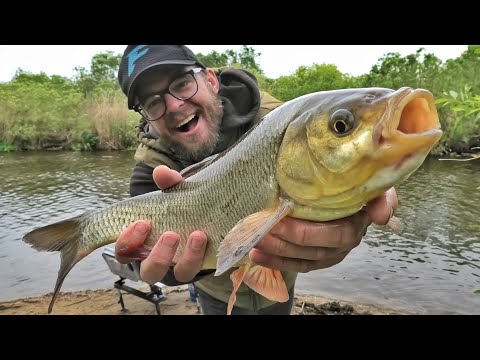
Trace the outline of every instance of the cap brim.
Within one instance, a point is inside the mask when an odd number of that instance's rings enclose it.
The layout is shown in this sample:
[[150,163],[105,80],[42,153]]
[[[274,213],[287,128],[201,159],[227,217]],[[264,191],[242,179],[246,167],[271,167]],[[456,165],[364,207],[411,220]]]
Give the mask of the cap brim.
[[150,69],[154,67],[165,65],[192,65],[197,64],[197,62],[193,60],[168,60],[166,61],[165,61],[154,63],[150,65],[142,70],[137,74],[135,76],[129,87],[128,92],[128,107],[129,109],[133,109],[134,103],[134,91],[136,81],[141,74]]

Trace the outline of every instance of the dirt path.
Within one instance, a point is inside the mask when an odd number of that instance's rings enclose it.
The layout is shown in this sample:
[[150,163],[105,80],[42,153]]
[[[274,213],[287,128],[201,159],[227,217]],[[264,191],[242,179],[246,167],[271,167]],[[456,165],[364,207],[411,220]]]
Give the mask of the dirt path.
[[[62,293],[57,300],[52,314],[73,315],[156,315],[155,305],[134,295],[128,294],[123,295],[126,311],[122,313],[117,289],[107,289],[105,290],[85,291],[69,293]],[[403,312],[367,304],[355,304],[317,296],[298,293],[295,297],[295,306],[292,312],[293,315],[327,315],[331,314],[348,315],[381,314],[407,314]],[[201,311],[197,304],[191,301],[186,285],[177,287],[169,287],[162,290],[166,297],[160,304],[161,315],[200,315]],[[46,314],[51,297],[49,293],[48,295],[23,299],[0,303],[0,315],[33,315]]]

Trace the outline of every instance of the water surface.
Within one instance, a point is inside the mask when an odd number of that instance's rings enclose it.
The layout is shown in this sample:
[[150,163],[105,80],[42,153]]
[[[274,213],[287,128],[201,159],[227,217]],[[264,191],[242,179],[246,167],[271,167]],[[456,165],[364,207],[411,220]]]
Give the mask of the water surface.
[[[473,292],[480,289],[480,188],[480,160],[468,162],[456,162],[428,159],[416,173],[398,187],[400,205],[397,214],[405,223],[405,231],[399,236],[372,226],[360,246],[352,251],[343,262],[331,268],[299,275],[297,289],[316,294],[393,307],[424,314],[480,314],[480,295]],[[0,301],[45,294],[53,290],[60,262],[58,254],[37,252],[21,241],[23,235],[34,228],[81,214],[128,197],[129,178],[134,164],[132,152],[78,153],[58,152],[32,152],[0,155],[0,169],[2,176],[0,187]],[[62,291],[70,291],[111,287],[117,278],[110,272],[101,255],[102,249],[98,249],[75,266],[65,280]]]

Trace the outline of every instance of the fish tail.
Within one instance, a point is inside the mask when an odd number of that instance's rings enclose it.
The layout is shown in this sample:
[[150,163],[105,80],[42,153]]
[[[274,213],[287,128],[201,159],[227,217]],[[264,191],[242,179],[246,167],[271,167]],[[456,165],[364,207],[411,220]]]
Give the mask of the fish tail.
[[93,250],[80,251],[83,238],[82,229],[82,224],[87,216],[84,214],[79,216],[52,224],[41,228],[36,229],[30,232],[23,237],[23,241],[29,244],[35,249],[41,251],[61,251],[61,263],[52,299],[47,312],[50,314],[61,287],[65,278],[74,265]]

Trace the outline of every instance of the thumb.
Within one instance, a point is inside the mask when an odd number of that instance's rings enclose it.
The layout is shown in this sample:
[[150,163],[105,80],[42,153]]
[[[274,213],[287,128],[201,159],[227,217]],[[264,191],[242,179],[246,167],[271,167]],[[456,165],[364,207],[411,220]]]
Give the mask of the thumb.
[[182,181],[183,181],[183,177],[179,172],[175,171],[164,165],[160,165],[155,168],[153,172],[153,178],[158,187],[163,190],[171,187]]

